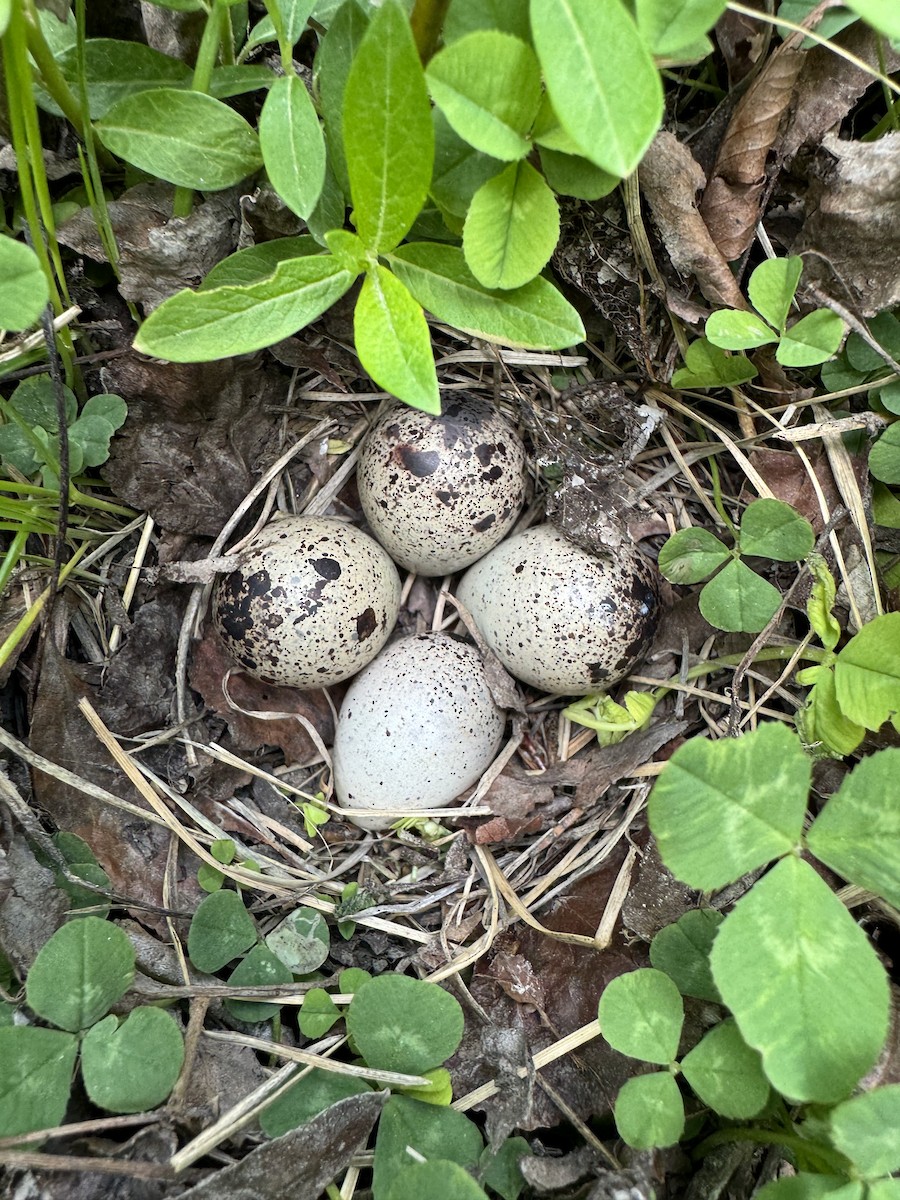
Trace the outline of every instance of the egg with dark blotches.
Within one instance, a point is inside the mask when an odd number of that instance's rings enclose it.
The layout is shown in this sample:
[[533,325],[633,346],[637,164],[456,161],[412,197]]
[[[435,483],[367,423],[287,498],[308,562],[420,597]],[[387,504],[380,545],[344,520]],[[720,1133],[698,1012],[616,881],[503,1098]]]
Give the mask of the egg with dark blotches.
[[249,674],[270,683],[306,689],[328,686],[353,676],[376,656],[393,629],[399,612],[400,582],[396,568],[385,550],[363,531],[333,518],[296,516],[272,521],[242,550],[240,567],[219,579],[214,591],[212,614],[215,627],[234,661]]
[[587,553],[565,537],[556,527],[545,523],[506,540],[466,572],[457,589],[458,598],[470,612],[480,632],[511,674],[541,691],[568,694],[597,692],[623,679],[648,652],[660,611],[656,567],[628,543],[606,558]]
[[[352,682],[341,707],[333,749],[334,786],[337,802],[346,809],[372,810],[373,816],[354,815],[349,818],[364,829],[384,829],[403,814],[444,807],[475,783],[493,761],[502,740],[506,717],[491,695],[481,656],[474,646],[443,632],[408,636],[391,644]],[[392,809],[394,814],[376,815]]]
[[363,509],[372,532],[400,566],[428,577],[449,574],[469,566],[501,541],[517,519],[525,499],[525,452],[517,431],[502,413],[485,400],[465,392],[444,398],[440,416],[423,413],[399,402],[382,415],[365,437],[357,469],[357,483]]

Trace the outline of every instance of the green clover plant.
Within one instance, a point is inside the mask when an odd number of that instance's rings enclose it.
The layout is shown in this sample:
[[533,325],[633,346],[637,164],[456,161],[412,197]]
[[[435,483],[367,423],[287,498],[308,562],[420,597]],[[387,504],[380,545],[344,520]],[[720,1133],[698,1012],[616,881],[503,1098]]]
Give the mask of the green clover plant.
[[[900,1168],[900,1153],[895,1134],[900,1118],[900,1088],[895,1084],[853,1097],[854,1088],[876,1062],[886,1038],[890,1003],[886,971],[863,931],[808,859],[810,855],[839,875],[896,905],[900,902],[900,855],[895,834],[900,814],[900,798],[895,783],[900,764],[900,750],[884,749],[857,764],[804,833],[812,766],[795,733],[774,721],[738,739],[693,739],[676,750],[651,793],[647,815],[663,861],[679,880],[700,891],[716,891],[761,868],[769,868],[724,917],[709,910],[690,912],[658,934],[651,945],[651,967],[616,978],[605,990],[598,1006],[602,1033],[617,1050],[663,1069],[628,1080],[620,1092],[614,1109],[620,1134],[631,1145],[642,1149],[673,1144],[681,1137],[686,1119],[679,1077],[720,1126],[709,1145],[736,1137],[783,1145],[805,1181],[799,1194],[812,1197],[855,1180],[878,1181]],[[723,1006],[723,1017],[687,1053],[681,1052],[684,1013],[682,995]],[[786,1180],[765,1189],[789,1192],[796,1182]]]
[[70,1095],[77,1058],[86,1092],[95,1105],[115,1113],[141,1112],[165,1101],[180,1074],[184,1053],[182,1034],[174,1019],[159,1007],[135,1006],[123,1020],[110,1012],[133,983],[135,956],[129,937],[117,926],[93,915],[66,922],[41,948],[27,976],[25,991],[26,1008],[51,1029],[33,1023],[0,1027],[0,1137],[56,1126],[63,1120]]
[[713,576],[700,593],[699,605],[701,613],[710,624],[721,630],[755,632],[761,631],[776,612],[782,600],[781,592],[742,561],[744,556],[762,557],[781,562],[796,562],[805,558],[813,548],[815,539],[810,523],[790,506],[778,500],[764,498],[752,502],[747,506],[739,528],[734,530],[735,546],[730,550],[716,536],[701,528],[679,530],[666,541],[659,554],[659,569],[666,579],[677,584],[698,583]]
[[769,259],[759,265],[750,276],[747,289],[754,311],[729,309],[716,310],[706,321],[706,337],[688,347],[685,367],[674,373],[671,384],[678,388],[701,388],[715,386],[736,386],[753,378],[758,372],[742,353],[733,359],[723,352],[739,352],[776,343],[775,359],[784,367],[803,367],[821,364],[833,356],[839,348],[844,332],[843,321],[831,309],[817,309],[792,324],[787,323],[802,271],[802,258],[795,257]]

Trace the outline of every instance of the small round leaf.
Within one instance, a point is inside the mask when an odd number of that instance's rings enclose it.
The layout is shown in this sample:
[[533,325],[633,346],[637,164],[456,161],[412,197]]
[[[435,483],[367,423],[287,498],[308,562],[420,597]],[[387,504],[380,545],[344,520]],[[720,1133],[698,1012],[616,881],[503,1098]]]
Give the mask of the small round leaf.
[[89,916],[69,922],[54,933],[38,954],[29,972],[26,984],[26,996],[29,1007],[39,1016],[63,1029],[76,1032],[93,1025],[123,996],[133,981],[135,956],[131,941],[119,927],[97,917]]
[[35,1027],[9,1026],[0,1029],[0,1138],[45,1128],[53,1128],[62,1121],[68,1103],[78,1043],[72,1034]]
[[681,1065],[684,1076],[701,1101],[720,1115],[732,1119],[748,1119],[758,1114],[764,1107],[769,1095],[769,1084],[763,1072],[759,1054],[745,1043],[733,1019],[729,1018],[710,1030],[698,1044],[683,1059]]
[[732,556],[730,552],[717,537],[701,527],[679,530],[666,541],[659,553],[659,569],[666,579],[677,584],[697,583],[705,579]]
[[89,1030],[82,1041],[81,1064],[86,1089],[93,1103],[112,1112],[127,1113],[152,1109],[165,1100],[177,1081],[184,1057],[182,1034],[173,1018],[162,1009],[143,1005],[133,1010],[121,1024],[112,1014]]
[[615,1121],[620,1134],[626,1143],[636,1149],[648,1149],[673,1145],[679,1141],[684,1127],[684,1110],[682,1098],[674,1077],[666,1071],[631,1078],[621,1088],[615,1104]]
[[763,629],[778,609],[782,599],[781,592],[739,560],[733,560],[702,589],[699,602],[700,612],[708,622],[717,628],[730,632],[758,632]]
[[188,954],[193,964],[198,970],[208,973],[217,971],[246,950],[258,940],[256,928],[239,895],[232,890],[222,890],[209,895],[201,902],[192,919],[188,935]]
[[440,1065],[454,1053],[462,1038],[464,1020],[461,1007],[456,999],[437,985],[402,975],[384,975],[376,976],[355,995],[347,1011],[347,1030],[369,1067],[418,1075]]
[[682,998],[674,982],[663,972],[650,968],[644,968],[618,976],[607,985],[600,1000],[598,1013],[602,1034],[612,1047],[625,1055],[666,1066],[675,1060],[684,1017]]
[[[285,965],[267,946],[260,944],[253,947],[241,961],[229,977],[228,982],[235,987],[262,986],[274,984],[287,985],[293,982],[293,974]],[[262,1022],[274,1017],[280,1010],[280,1005],[267,1002],[225,999],[225,1006],[235,1019],[247,1022]]]
[[773,498],[762,498],[749,504],[742,519],[740,529],[740,549],[743,554],[765,557],[777,561],[798,561],[810,553],[815,543],[815,536],[810,522],[788,504]]
[[416,1162],[398,1171],[386,1190],[385,1200],[421,1200],[424,1195],[431,1200],[487,1200],[487,1195],[468,1172],[453,1162],[437,1159],[421,1163]]
[[675,983],[682,995],[718,1002],[720,998],[709,968],[709,955],[717,930],[723,919],[715,909],[699,909],[686,912],[675,922],[665,927],[656,934],[650,946],[650,958],[652,966],[665,972]]

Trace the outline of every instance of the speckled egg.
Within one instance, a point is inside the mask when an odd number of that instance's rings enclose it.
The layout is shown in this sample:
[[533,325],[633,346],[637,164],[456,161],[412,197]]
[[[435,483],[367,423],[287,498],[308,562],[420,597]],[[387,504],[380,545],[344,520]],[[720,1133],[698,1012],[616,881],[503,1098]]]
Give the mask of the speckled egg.
[[542,691],[567,694],[587,693],[608,687],[628,674],[649,649],[659,610],[656,568],[629,544],[618,549],[614,556],[601,558],[584,552],[552,525],[540,525],[506,540],[467,572],[456,591],[486,640],[512,675]]
[[334,781],[337,803],[347,808],[378,811],[399,810],[395,815],[350,817],[362,829],[384,829],[405,812],[444,807],[475,782],[493,761],[503,736],[505,718],[490,694],[481,657],[475,647],[448,634],[430,633],[406,637],[390,645],[352,682],[340,711],[333,751]]
[[247,672],[267,682],[304,689],[328,686],[353,676],[374,658],[391,633],[399,612],[400,582],[396,568],[384,549],[364,532],[333,518],[290,517],[271,522],[244,550],[240,567],[218,580],[213,599],[213,622],[232,657]]
[[444,398],[441,416],[433,416],[397,403],[378,419],[365,438],[356,472],[362,507],[372,531],[400,566],[423,575],[434,576],[456,572],[476,561],[504,538],[520,513],[525,496],[524,447],[513,425],[492,405],[476,396],[460,393]]

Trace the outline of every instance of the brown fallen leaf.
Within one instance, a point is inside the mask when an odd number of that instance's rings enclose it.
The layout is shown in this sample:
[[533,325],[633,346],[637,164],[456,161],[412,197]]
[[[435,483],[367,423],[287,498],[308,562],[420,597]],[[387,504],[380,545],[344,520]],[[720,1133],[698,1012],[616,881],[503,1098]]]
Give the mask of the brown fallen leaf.
[[260,466],[276,458],[278,416],[265,414],[264,405],[275,396],[276,382],[254,362],[226,360],[203,364],[154,363],[129,353],[102,370],[103,388],[125,398],[129,411],[125,425],[113,440],[110,456],[101,473],[121,500],[151,514],[158,523],[169,530],[214,538],[254,483]]
[[318,1200],[323,1190],[364,1146],[387,1098],[388,1092],[371,1092],[341,1100],[300,1127],[259,1146],[240,1161],[216,1171],[210,1178],[182,1193],[181,1200],[275,1200]]
[[280,746],[288,762],[301,763],[318,756],[318,751],[301,721],[284,716],[269,720],[248,715],[253,712],[296,713],[312,724],[325,744],[329,746],[335,737],[332,711],[322,691],[303,691],[262,682],[241,671],[235,671],[227,678],[228,697],[222,687],[227,673],[234,665],[214,631],[210,628],[201,640],[194,644],[189,680],[191,685],[201,696],[208,707],[226,720],[236,746],[245,751],[257,750],[264,745]]
[[[147,312],[184,287],[196,287],[212,267],[236,249],[239,220],[239,189],[211,193],[185,218],[172,218],[173,187],[156,181],[138,184],[107,205],[120,256],[117,268],[120,280],[119,290],[124,299],[139,302]],[[59,242],[96,261],[106,261],[106,253],[90,208],[85,207],[58,229]]]
[[833,134],[824,136],[819,158],[821,177],[811,190],[806,221],[791,251],[805,254],[805,279],[820,283],[822,289],[867,318],[900,303],[900,271],[896,268],[900,257],[900,132],[890,132],[873,142],[843,141]]
[[714,168],[700,206],[700,210],[712,238],[726,260],[733,261],[742,255],[753,239],[767,182],[767,160],[778,143],[804,57],[802,52],[792,48],[791,42],[783,42],[773,53],[739,102],[720,145]]
[[705,174],[688,149],[671,133],[662,130],[654,139],[639,168],[641,190],[649,205],[662,241],[676,270],[683,276],[694,276],[702,293],[711,303],[736,308],[746,308],[746,303],[735,278],[724,256],[715,243],[697,205],[697,196],[706,186]]

